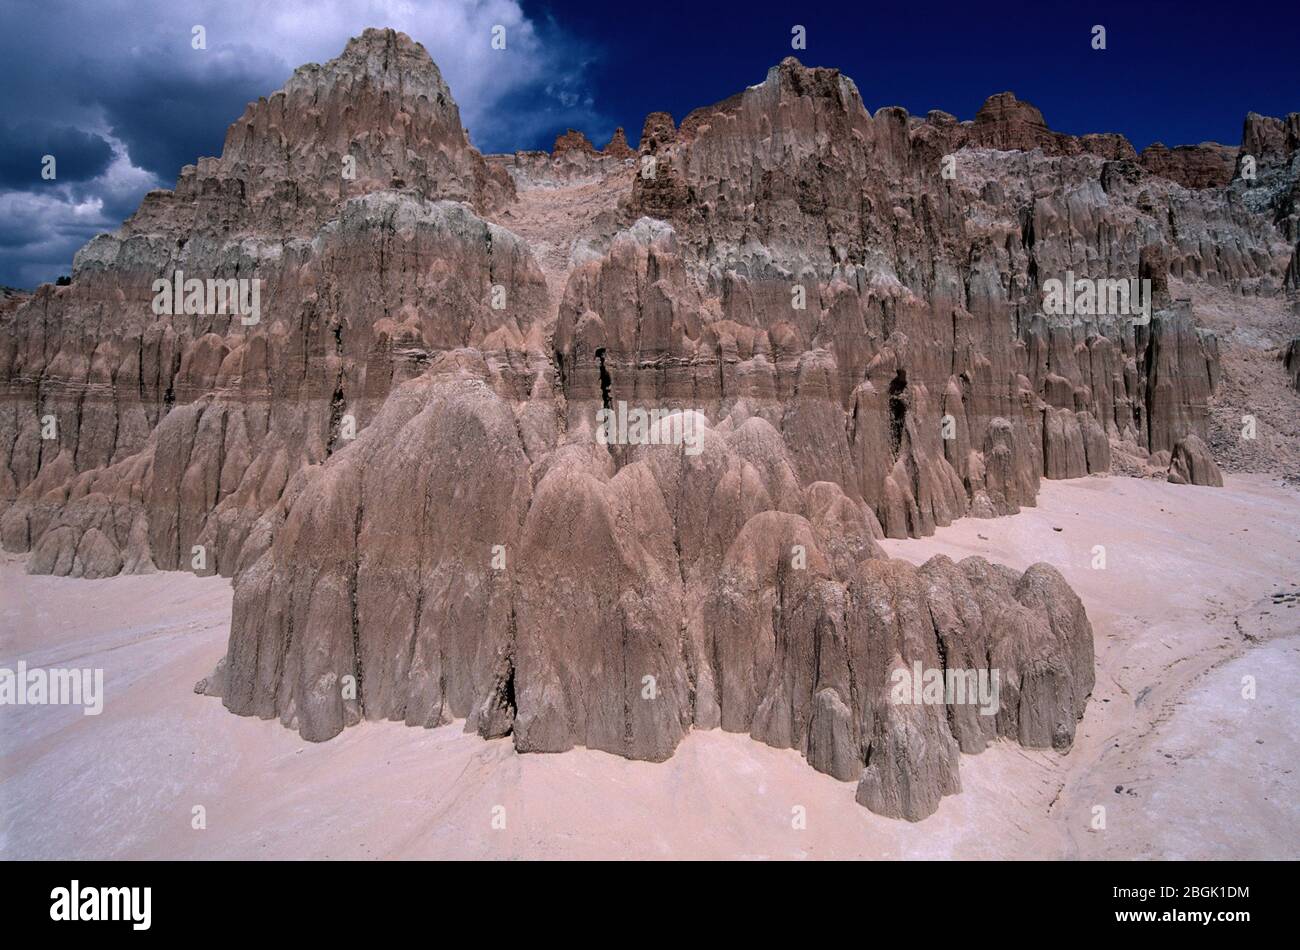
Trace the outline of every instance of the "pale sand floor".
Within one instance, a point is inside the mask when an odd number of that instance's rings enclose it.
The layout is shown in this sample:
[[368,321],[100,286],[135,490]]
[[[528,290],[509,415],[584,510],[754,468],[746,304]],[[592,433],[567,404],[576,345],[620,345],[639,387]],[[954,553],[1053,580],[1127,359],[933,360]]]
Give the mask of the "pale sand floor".
[[[310,744],[276,723],[240,718],[191,690],[224,652],[230,613],[230,582],[175,573],[91,581],[26,576],[22,557],[0,557],[0,664],[104,668],[107,699],[97,718],[68,707],[4,707],[0,712],[0,857],[104,858],[728,857],[755,858],[1053,857],[1300,858],[1300,745],[1295,728],[1300,696],[1300,606],[1275,605],[1269,595],[1300,586],[1300,492],[1263,477],[1231,477],[1223,490],[1114,478],[1044,482],[1039,507],[993,521],[963,520],[928,539],[885,542],[890,553],[919,563],[934,553],[981,554],[1019,568],[1043,559],[1060,568],[1086,604],[1097,639],[1098,682],[1073,751],[1064,756],[1003,743],[961,761],[963,794],[945,798],[937,814],[917,825],[878,817],[853,803],[854,786],[814,772],[797,753],[717,731],[689,735],[670,762],[650,765],[583,749],[560,755],[516,755],[507,739],[485,743],[456,724],[430,731],[368,722],[325,744]],[[1096,544],[1106,546],[1107,569],[1091,568]],[[1095,805],[1106,807],[1106,830],[1091,829]],[[1257,699],[1242,699],[1242,677],[1256,679]],[[206,809],[206,830],[191,828],[192,808]],[[806,830],[791,827],[796,805],[806,810]],[[505,829],[492,828],[495,806],[504,806]]]

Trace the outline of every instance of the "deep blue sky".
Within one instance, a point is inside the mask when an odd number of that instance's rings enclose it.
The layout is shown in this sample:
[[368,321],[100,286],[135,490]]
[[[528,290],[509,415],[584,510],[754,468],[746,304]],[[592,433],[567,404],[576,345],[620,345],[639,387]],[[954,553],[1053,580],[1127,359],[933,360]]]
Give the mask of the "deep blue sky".
[[[542,0],[0,0],[0,284],[28,287],[70,271],[74,251],[97,233],[118,227],[150,188],[172,187],[181,166],[220,151],[226,129],[249,101],[275,91],[301,63],[331,59],[367,25],[401,28],[427,47],[450,85],[475,144],[486,152],[546,147],[570,125],[602,145],[619,124],[635,144],[646,113],[664,109],[680,120],[691,109],[721,100],[763,79],[769,67],[793,52],[807,65],[837,66],[855,80],[869,109],[898,104],[919,115],[937,107],[969,120],[988,95],[1009,89],[1040,108],[1052,128],[1071,133],[1121,131],[1140,149],[1158,139],[1169,145],[1215,140],[1237,145],[1247,111],[1278,115],[1300,110],[1300,0],[1226,4],[1160,3],[999,4],[918,0],[905,4]],[[490,30],[495,23],[507,26],[507,51],[490,50]],[[58,156],[58,180],[39,177],[41,155]],[[1090,45],[1093,24],[1107,27],[1107,50],[1095,52]],[[808,49],[791,51],[791,26],[807,27]],[[207,28],[207,49],[191,49],[192,24]]]
[[[549,16],[605,51],[588,73],[597,107],[625,125],[634,140],[645,113],[661,108],[679,119],[692,108],[718,100],[762,79],[769,65],[794,54],[806,65],[836,66],[856,81],[869,110],[898,104],[919,115],[937,107],[968,120],[989,95],[1009,89],[1040,108],[1052,129],[1072,133],[1119,131],[1140,150],[1156,140],[1171,146],[1211,140],[1237,145],[1247,111],[1278,115],[1300,110],[1300,2],[1094,2],[1021,4],[916,0],[886,3],[614,3],[597,0],[524,0],[524,9],[537,19]],[[791,51],[789,31],[795,22],[808,28],[808,50]],[[1099,23],[1107,28],[1107,50],[1091,50],[1091,27]]]

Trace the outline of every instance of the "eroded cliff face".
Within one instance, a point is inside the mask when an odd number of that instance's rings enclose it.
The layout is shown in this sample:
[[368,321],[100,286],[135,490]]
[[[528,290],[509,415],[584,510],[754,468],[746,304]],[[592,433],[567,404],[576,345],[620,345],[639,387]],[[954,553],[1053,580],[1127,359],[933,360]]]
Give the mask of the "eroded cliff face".
[[[470,146],[450,93],[423,48],[393,31],[369,30],[326,66],[309,65],[230,127],[223,155],[184,169],[174,192],[153,192],[120,231],[96,238],[77,255],[73,280],[0,309],[0,543],[30,553],[29,571],[91,577],[165,568],[233,575],[236,603],[227,658],[203,686],[236,713],[276,718],[318,741],[365,717],[428,726],[459,718],[486,737],[509,735],[522,752],[584,746],[651,761],[667,758],[688,729],[721,727],[802,752],[816,769],[858,784],[858,800],[879,813],[919,820],[960,787],[957,757],[1001,736],[1034,748],[1068,749],[1093,684],[1092,632],[1079,599],[1047,564],[1018,573],[976,558],[914,566],[884,557],[875,539],[926,534],[960,516],[995,517],[1033,504],[1040,480],[1110,471],[1113,459],[1183,481],[1214,484],[1220,475],[1206,445],[1206,404],[1218,376],[1216,343],[1167,290],[1170,275],[1248,296],[1278,296],[1297,289],[1297,121],[1248,117],[1242,143],[1258,174],[1220,186],[1137,157],[1120,135],[1062,136],[1008,92],[991,98],[972,122],[887,108],[870,115],[847,77],[785,60],[760,84],[682,120],[650,115],[635,154],[620,134],[602,151],[572,132],[547,153],[485,158]],[[188,277],[260,280],[260,313],[155,314],[153,283],[179,270]],[[1047,314],[1045,284],[1069,276],[1152,281],[1149,313]],[[994,705],[896,691],[918,670],[998,680]],[[600,419],[632,412],[637,437],[609,439]]]
[[[256,521],[276,504],[295,477],[336,450],[345,415],[362,429],[395,384],[420,372],[431,351],[463,345],[517,349],[544,308],[545,282],[522,242],[476,213],[514,195],[508,175],[491,168],[468,143],[449,92],[423,48],[392,31],[368,31],[327,66],[302,66],[279,93],[251,105],[230,130],[222,157],[184,168],[176,192],[153,192],[119,232],[99,236],[78,253],[70,287],[43,286],[23,309],[4,315],[0,362],[3,393],[0,540],[11,550],[33,549],[32,571],[96,577],[137,570],[191,568],[194,545],[204,547],[203,570],[232,574],[270,541]],[[160,316],[153,313],[154,280],[187,277],[260,280],[260,312],[254,325],[232,312]],[[508,312],[490,307],[489,287],[506,282],[516,305]]]

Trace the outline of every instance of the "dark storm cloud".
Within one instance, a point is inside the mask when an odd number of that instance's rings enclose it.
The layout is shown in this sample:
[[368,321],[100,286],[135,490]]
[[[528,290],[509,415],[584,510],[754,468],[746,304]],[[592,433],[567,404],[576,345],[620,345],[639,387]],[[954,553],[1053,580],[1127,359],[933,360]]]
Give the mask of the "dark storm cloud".
[[59,274],[71,273],[71,261],[76,251],[99,232],[107,229],[104,219],[94,212],[89,213],[51,197],[24,192],[16,213],[0,213],[0,285],[31,288],[42,282],[52,282]]
[[[14,248],[21,247],[31,242],[37,235],[37,230],[31,222],[5,216],[0,218],[0,248]],[[0,274],[0,284],[9,285],[4,276]]]
[[288,78],[289,70],[280,60],[255,50],[190,52],[169,58],[165,50],[154,49],[119,63],[105,64],[102,73],[105,84],[96,99],[114,135],[124,143],[134,165],[150,171],[170,185],[183,165],[194,163],[199,157],[220,155],[226,130],[242,113],[249,102],[276,89]]
[[48,155],[55,158],[56,182],[86,182],[106,172],[113,155],[112,145],[101,136],[66,126],[52,126],[34,122],[13,126],[0,122],[0,188],[31,189],[51,186],[52,181],[42,178],[43,158]]

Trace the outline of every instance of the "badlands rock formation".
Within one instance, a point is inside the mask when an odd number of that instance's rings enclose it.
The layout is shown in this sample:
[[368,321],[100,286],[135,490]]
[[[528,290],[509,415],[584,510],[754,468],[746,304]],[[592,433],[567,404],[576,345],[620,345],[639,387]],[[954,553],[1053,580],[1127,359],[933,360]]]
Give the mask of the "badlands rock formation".
[[1179,146],[1171,150],[1161,143],[1154,143],[1141,153],[1140,160],[1143,167],[1154,174],[1170,179],[1190,189],[1200,189],[1225,186],[1231,182],[1234,175],[1238,149],[1214,143],[1203,143],[1193,146]]
[[1281,354],[1281,359],[1294,389],[1300,390],[1300,337],[1291,340]]
[[[785,60],[760,84],[682,120],[652,113],[633,154],[620,130],[602,151],[572,131],[552,151],[483,157],[469,143],[450,92],[422,46],[390,30],[367,30],[326,66],[308,65],[231,125],[222,155],[185,167],[174,191],[150,193],[128,223],[79,251],[70,286],[44,286],[0,316],[0,543],[30,554],[29,571],[91,577],[163,568],[232,575],[236,602],[227,658],[201,687],[239,714],[273,717],[319,741],[366,717],[430,726],[459,718],[486,737],[510,735],[520,751],[557,751],[582,745],[649,761],[668,758],[687,729],[721,727],[802,752],[815,768],[858,785],[858,800],[879,813],[919,820],[959,787],[958,756],[997,738],[1068,750],[1094,681],[1092,632],[1080,601],[1048,564],[1019,573],[977,558],[915,566],[883,557],[876,538],[924,535],[960,516],[995,517],[1034,503],[1039,480],[1110,471],[1113,457],[1195,484],[1220,482],[1206,439],[1206,407],[1219,373],[1216,342],[1167,288],[1170,276],[1252,298],[1299,290],[1296,158],[1300,118],[1248,117],[1231,182],[1219,181],[1218,154],[1140,159],[1122,135],[1063,136],[1009,92],[991,98],[972,121],[887,107],[871,114],[847,76]],[[258,322],[230,313],[155,315],[153,281],[174,275],[262,281]],[[1065,278],[1150,279],[1155,302],[1146,321],[1124,313],[1047,314],[1044,285]],[[963,701],[896,702],[894,685],[916,668],[1001,677],[993,716]],[[640,437],[607,446],[597,423],[599,411],[657,413]]]

